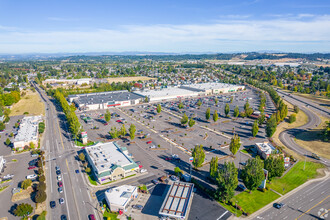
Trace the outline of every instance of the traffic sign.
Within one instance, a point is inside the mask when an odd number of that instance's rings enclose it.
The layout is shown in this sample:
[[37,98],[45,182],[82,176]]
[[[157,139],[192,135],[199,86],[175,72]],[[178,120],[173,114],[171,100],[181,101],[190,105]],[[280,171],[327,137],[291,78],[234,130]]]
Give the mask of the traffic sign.
[[189,162],[193,162],[193,157],[190,157],[189,160]]

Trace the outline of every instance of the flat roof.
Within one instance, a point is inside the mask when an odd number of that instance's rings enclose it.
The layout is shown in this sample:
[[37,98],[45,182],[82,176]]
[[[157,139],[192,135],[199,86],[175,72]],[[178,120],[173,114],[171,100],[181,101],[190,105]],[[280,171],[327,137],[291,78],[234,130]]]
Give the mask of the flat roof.
[[152,90],[148,90],[134,91],[135,94],[140,94],[138,95],[146,96],[150,98],[156,98],[170,96],[190,95],[196,95],[198,94],[194,91],[178,87],[169,87],[167,88],[158,89]]
[[69,95],[68,98],[71,99],[79,105],[101,104],[105,103],[110,102],[122,101],[135,100],[143,98],[142,96],[129,92],[126,90],[122,90],[118,91],[113,91],[107,92],[93,93],[83,94]]
[[95,145],[87,147],[85,147],[85,150],[88,154],[94,165],[97,170],[97,173],[100,174],[103,172],[107,171],[111,171],[117,167],[121,167],[125,169],[133,167],[130,165],[138,166],[134,161],[125,154],[123,149],[118,145],[114,142],[109,142],[107,143],[99,143]]
[[193,84],[181,85],[186,88],[188,88],[186,87],[195,89],[204,90],[216,89],[229,88],[233,88],[242,87],[242,85],[238,85],[223,83],[202,83],[198,84]]
[[182,182],[173,182],[170,188],[160,209],[159,214],[162,215],[169,216],[177,218],[185,218],[187,213],[188,207],[191,197],[193,190],[194,184],[190,183]]
[[34,141],[38,139],[38,125],[41,120],[41,116],[27,116],[29,117],[25,117],[20,121],[20,125],[17,134],[14,139],[14,142],[18,142],[22,141],[27,142]]
[[130,200],[132,195],[137,191],[137,187],[135,186],[127,185],[123,185],[113,188],[111,188],[105,191],[105,196],[106,196],[109,203],[112,204],[119,206],[125,206]]
[[256,143],[256,144],[260,150],[266,153],[267,154],[271,154],[275,149],[269,142],[265,142],[263,143]]

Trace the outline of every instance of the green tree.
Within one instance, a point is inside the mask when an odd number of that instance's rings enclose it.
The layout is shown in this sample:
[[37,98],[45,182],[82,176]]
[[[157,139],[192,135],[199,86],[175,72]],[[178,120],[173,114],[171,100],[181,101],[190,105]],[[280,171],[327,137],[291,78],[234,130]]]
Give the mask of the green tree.
[[292,123],[296,121],[296,114],[294,113],[290,115],[289,118],[289,123]]
[[279,156],[275,154],[270,154],[268,158],[264,161],[264,167],[268,172],[268,180],[270,181],[275,177],[281,177],[283,174],[285,170],[284,164],[284,160],[282,156]]
[[205,158],[205,153],[202,145],[196,145],[193,150],[192,153],[193,161],[192,163],[195,169],[196,169],[202,166],[203,163]]
[[258,155],[256,158],[250,159],[247,162],[241,173],[241,177],[247,189],[249,189],[251,193],[251,191],[257,189],[261,184],[264,179],[265,178],[263,169],[264,165],[262,160],[261,160]]
[[253,113],[253,109],[252,108],[248,108],[245,113],[246,113],[247,118],[248,117],[252,115]]
[[79,160],[83,162],[84,160],[85,162],[85,155],[82,151],[80,154],[79,152],[78,158],[79,156]]
[[0,122],[0,131],[6,130],[5,129],[5,124],[2,122]]
[[212,157],[211,161],[210,162],[210,177],[215,178],[217,177],[218,169],[218,157]]
[[207,108],[206,113],[205,115],[207,120],[211,119],[210,118],[210,108]]
[[239,108],[237,105],[234,110],[233,116],[236,117],[240,116],[239,115]]
[[8,147],[11,143],[10,139],[8,137],[5,142],[5,143]]
[[157,110],[158,115],[160,113],[162,109],[161,110],[161,105],[159,104],[158,103]]
[[179,110],[180,109],[184,108],[184,106],[182,102],[181,101],[178,105]]
[[276,118],[276,114],[274,114],[270,117],[271,118],[267,120],[266,127],[266,134],[268,137],[272,137],[276,130],[277,124]]
[[240,137],[236,134],[232,137],[229,147],[229,148],[233,155],[235,155],[239,149],[241,145],[240,141]]
[[257,137],[256,136],[258,133],[259,129],[258,124],[258,122],[259,121],[255,120],[253,125],[252,128],[252,133],[253,137]]
[[86,173],[90,173],[91,171],[90,167],[86,167],[85,170]]
[[202,104],[201,100],[198,100],[197,105],[200,107]]
[[236,187],[237,189],[238,181],[238,172],[233,162],[225,162],[224,165],[219,171],[217,175],[217,183],[218,187],[215,194],[217,198],[221,200],[226,202],[231,200],[233,198]]
[[218,103],[218,98],[216,98],[214,99],[216,106]]
[[225,111],[224,109],[226,117],[228,117],[229,111],[230,113],[230,108],[228,102],[225,106]]
[[119,133],[116,128],[117,127],[111,127],[111,131],[109,133],[113,139],[115,139],[119,137]]
[[217,110],[215,110],[213,115],[213,119],[215,123],[218,119],[218,115]]
[[127,134],[127,131],[124,124],[123,124],[121,128],[120,133],[119,135],[123,137]]
[[261,114],[258,119],[258,124],[261,125],[264,123],[266,116],[265,118],[265,114]]
[[37,190],[40,191],[45,191],[46,190],[46,186],[45,182],[40,182],[37,186]]
[[106,122],[109,122],[111,119],[111,114],[109,110],[106,110],[106,113],[104,114],[104,118]]
[[244,111],[247,112],[247,111],[250,107],[249,101],[247,100],[244,106]]
[[[297,115],[298,114],[300,109],[299,108],[297,105],[294,105],[294,111]],[[329,85],[330,85],[330,84],[329,83]]]
[[186,114],[185,112],[181,120],[181,125],[186,125],[187,124],[189,119],[188,120],[188,116]]
[[13,213],[15,216],[24,217],[25,217],[29,215],[33,212],[33,208],[30,204],[26,203],[22,203],[18,205],[17,205],[15,209],[14,208]]
[[174,169],[175,175],[180,177],[182,173],[182,171],[179,167],[175,167]]
[[189,127],[193,127],[195,124],[195,122],[193,118],[190,118],[188,124]]
[[136,126],[133,124],[131,124],[129,130],[130,139],[133,140],[135,138]]
[[35,202],[37,203],[41,203],[45,201],[46,201],[47,197],[46,192],[41,190],[40,190],[36,192],[35,197]]
[[21,188],[25,190],[30,186],[31,186],[32,182],[32,180],[31,179],[27,179],[21,182]]
[[44,175],[40,175],[38,179],[39,179],[39,182],[45,182],[45,176]]

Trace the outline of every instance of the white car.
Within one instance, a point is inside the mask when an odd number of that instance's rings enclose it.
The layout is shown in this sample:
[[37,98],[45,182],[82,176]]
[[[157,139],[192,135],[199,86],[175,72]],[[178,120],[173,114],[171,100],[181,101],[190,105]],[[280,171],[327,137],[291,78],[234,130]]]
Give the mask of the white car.
[[147,169],[142,169],[141,168],[140,173],[144,173],[147,172]]
[[59,200],[59,204],[64,204],[64,198],[60,198]]
[[61,181],[62,179],[60,175],[58,175],[57,178],[58,181]]
[[38,176],[36,174],[33,174],[26,176],[26,179],[34,179]]

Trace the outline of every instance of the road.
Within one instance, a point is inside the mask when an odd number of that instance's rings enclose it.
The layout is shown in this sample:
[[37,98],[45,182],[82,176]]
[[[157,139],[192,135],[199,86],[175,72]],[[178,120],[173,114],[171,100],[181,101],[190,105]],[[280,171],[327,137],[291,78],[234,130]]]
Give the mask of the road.
[[[279,138],[282,143],[289,148],[300,154],[304,156],[309,156],[313,153],[309,151],[308,151],[297,144],[294,140],[295,135],[303,131],[304,131],[316,128],[321,122],[321,121],[320,117],[316,114],[313,112],[319,112],[321,115],[321,112],[316,105],[315,107],[312,106],[306,107],[306,105],[305,101],[301,101],[287,94],[288,93],[278,92],[283,96],[281,97],[293,105],[297,105],[300,109],[302,111],[308,116],[308,122],[304,125],[297,128],[290,129],[282,132],[280,133]],[[325,158],[321,158],[320,162],[328,166],[330,166],[330,160]],[[324,111],[323,114],[325,114]]]
[[274,219],[297,219],[301,220],[314,219],[322,219],[322,215],[327,220],[325,212],[330,209],[330,194],[329,190],[330,182],[330,178],[326,178],[325,180],[318,181],[303,188],[298,191],[287,198],[280,201],[286,205],[283,208],[279,209],[272,207],[268,209],[253,219],[265,219],[269,220]]
[[[64,113],[60,112],[59,107],[49,99],[47,95],[36,84],[35,87],[45,104],[46,108],[46,130],[44,136],[44,140],[42,145],[46,153],[46,168],[47,194],[48,196],[47,207],[49,215],[49,219],[60,219],[61,215],[66,215],[70,219],[74,220],[79,219],[86,219],[89,214],[94,214],[97,219],[99,219],[96,212],[96,202],[93,202],[91,196],[90,189],[86,183],[86,181],[81,172],[75,174],[75,170],[80,170],[79,163],[75,158],[77,154],[77,149],[73,147],[66,125]],[[60,166],[64,193],[58,193],[58,183],[55,171],[55,166]],[[50,210],[49,203],[51,201],[56,201],[56,208]],[[65,204],[59,205],[59,200],[62,196],[65,200]]]

